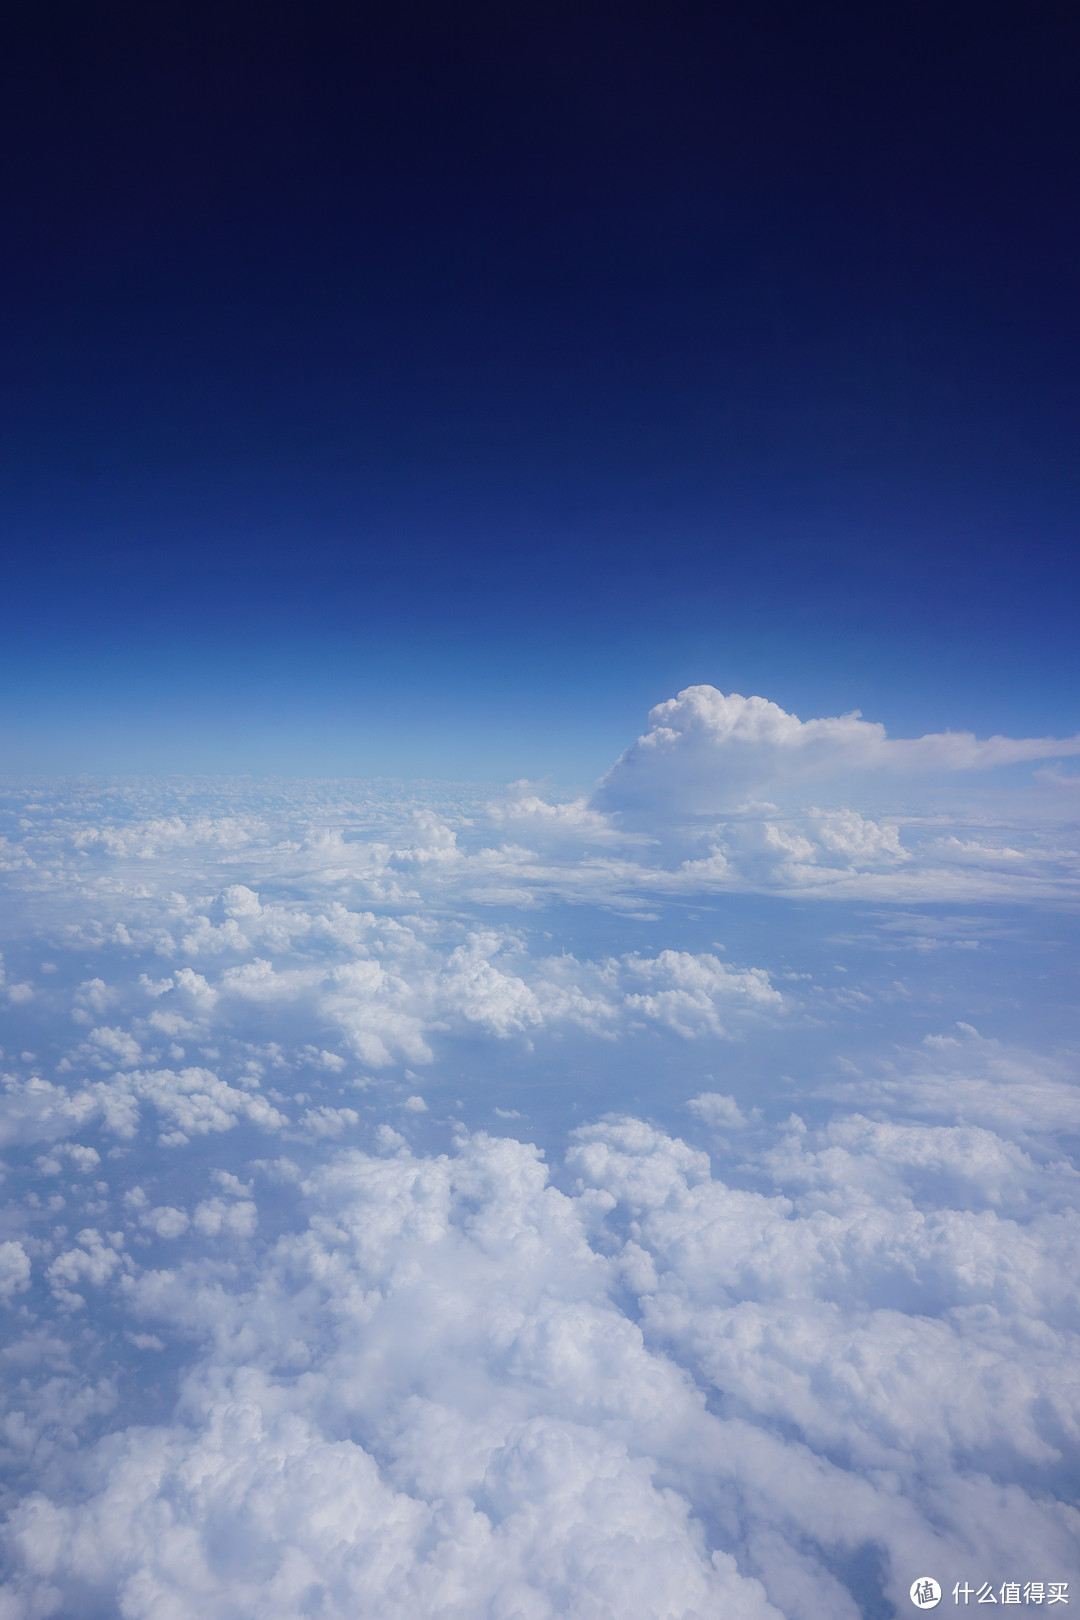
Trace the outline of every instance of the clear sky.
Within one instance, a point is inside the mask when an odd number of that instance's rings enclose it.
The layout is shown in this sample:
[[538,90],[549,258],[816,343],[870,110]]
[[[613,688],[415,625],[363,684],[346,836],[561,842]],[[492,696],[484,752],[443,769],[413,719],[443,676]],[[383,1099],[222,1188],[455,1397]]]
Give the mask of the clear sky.
[[647,708],[693,682],[766,695],[804,715],[863,709],[898,733],[945,729],[1071,734],[1080,722],[1075,678],[1077,161],[1076,20],[1061,6],[402,5],[92,5],[34,7],[8,19],[4,63],[3,455],[3,738],[9,770],[222,770],[592,780],[642,724]]

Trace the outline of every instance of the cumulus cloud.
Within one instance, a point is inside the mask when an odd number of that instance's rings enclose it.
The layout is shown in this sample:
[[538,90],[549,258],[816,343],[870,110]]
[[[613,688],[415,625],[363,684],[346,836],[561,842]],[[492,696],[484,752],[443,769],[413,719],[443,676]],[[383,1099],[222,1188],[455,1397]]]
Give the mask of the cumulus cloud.
[[2,1075],[3,1092],[0,1096],[0,1149],[20,1144],[66,1137],[78,1129],[96,1113],[98,1105],[92,1090],[84,1087],[74,1091],[33,1074],[25,1078],[12,1073]]
[[[715,1178],[707,1154],[633,1117],[613,1118],[576,1130],[561,1191],[531,1145],[472,1133],[449,1156],[413,1156],[398,1137],[389,1158],[349,1149],[309,1172],[299,1188],[305,1219],[267,1247],[242,1293],[222,1288],[211,1261],[133,1274],[117,1242],[88,1230],[50,1266],[49,1283],[68,1309],[110,1283],[145,1344],[196,1331],[203,1341],[171,1424],[122,1430],[86,1457],[80,1496],[35,1491],[11,1514],[9,1613],[243,1614],[348,1613],[599,1615],[857,1616],[869,1602],[901,1604],[912,1571],[1073,1571],[1080,1515],[1046,1495],[1077,1430],[1076,1347],[1075,1212],[1055,1229],[1037,1209],[1005,1218],[987,1205],[985,1176],[1004,1155],[1010,1176],[1037,1187],[1034,1168],[1003,1139],[941,1127],[888,1127],[851,1115],[816,1133],[795,1120],[756,1157],[762,1191]],[[255,1232],[255,1203],[221,1196],[198,1205],[193,1224],[203,1237]],[[698,1113],[719,1129],[732,1125],[731,1099],[698,1100]]]
[[[713,890],[920,898],[949,894],[965,899],[1075,895],[1080,887],[1080,859],[1068,821],[1075,808],[1047,774],[1024,766],[1077,753],[1078,739],[978,739],[965,732],[898,740],[856,715],[803,721],[773,703],[699,685],[653,709],[649,729],[616,763],[591,796],[565,798],[538,784],[518,783],[502,794],[457,790],[456,802],[427,788],[423,803],[386,793],[380,800],[360,785],[313,800],[310,789],[235,792],[210,816],[193,791],[173,790],[180,807],[168,814],[150,787],[106,811],[100,801],[60,805],[45,827],[21,817],[10,880],[40,893],[59,883],[84,897],[62,923],[67,944],[94,951],[116,944],[163,954],[180,979],[185,969],[206,979],[251,957],[350,940],[378,931],[384,910],[422,914],[432,906],[536,908],[564,901],[642,911],[661,896]],[[111,1027],[109,987],[98,973],[75,994],[75,1017]],[[112,896],[129,895],[127,915],[105,918],[100,907],[107,873]],[[298,908],[289,895],[298,885],[324,904]]]
[[803,721],[769,701],[696,685],[651,710],[649,728],[600,781],[590,806],[631,837],[651,836],[654,880],[658,885],[882,897],[1075,895],[1080,878],[1075,840],[1037,772],[1002,795],[995,772],[1080,753],[1080,737],[1020,739],[952,732],[899,740],[857,714]]
[[26,1289],[29,1285],[31,1267],[29,1258],[19,1241],[7,1240],[0,1243],[0,1299],[8,1300],[13,1295]]
[[[824,791],[836,773],[914,784],[928,758],[966,780],[1009,752],[926,738],[906,754],[858,718],[804,724],[761,700],[683,703],[666,706],[636,781],[667,782],[646,816],[617,766],[596,800],[559,800],[539,788],[376,793],[359,785],[57,787],[50,817],[11,816],[0,941],[16,978],[46,957],[54,970],[4,1016],[0,1136],[0,1447],[6,1467],[0,1618],[462,1616],[501,1620],[873,1619],[907,1609],[910,1580],[1079,1580],[1073,1483],[1080,1452],[1077,1069],[1066,982],[1071,836],[1035,821],[896,813]],[[791,793],[753,782],[733,809],[693,810],[715,787],[717,757],[783,774]]]
[[843,716],[803,721],[763,697],[722,693],[709,685],[692,686],[649,712],[650,728],[623,755],[601,783],[593,803],[601,810],[652,812],[671,808],[690,816],[734,809],[749,797],[762,797],[779,787],[804,791],[807,785],[866,772],[925,773],[985,770],[1008,764],[1056,759],[1080,753],[1080,737],[1024,739],[995,736],[981,741],[968,732],[948,732],[911,739],[890,739],[881,723],[865,721],[857,711]]

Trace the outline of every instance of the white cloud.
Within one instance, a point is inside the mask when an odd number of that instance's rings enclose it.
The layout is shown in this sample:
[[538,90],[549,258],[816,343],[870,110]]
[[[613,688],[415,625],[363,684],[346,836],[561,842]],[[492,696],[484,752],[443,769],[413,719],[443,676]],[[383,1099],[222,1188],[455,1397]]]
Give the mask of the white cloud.
[[1074,896],[1080,888],[1080,864],[1072,831],[1062,824],[1062,809],[1034,772],[995,789],[995,771],[1080,752],[1080,738],[976,739],[971,733],[944,733],[898,740],[856,714],[803,722],[774,703],[698,685],[652,710],[649,729],[616,763],[597,788],[590,807],[633,839],[649,834],[655,850],[639,854],[640,873],[659,889],[798,890],[809,895],[861,895],[886,899]]
[[180,1237],[189,1227],[190,1221],[186,1212],[171,1206],[162,1206],[151,1209],[140,1217],[139,1225],[162,1239],[170,1240]]
[[35,1161],[38,1168],[49,1174],[59,1173],[61,1169],[60,1159],[66,1159],[72,1163],[80,1174],[86,1175],[100,1166],[100,1155],[93,1147],[65,1142],[57,1145],[50,1156]]
[[[870,759],[887,792],[918,775],[861,721],[802,723],[765,709],[730,720],[740,749],[795,762],[796,788],[683,824],[678,771],[667,804],[628,833],[620,811],[520,787],[492,809],[482,793],[376,794],[357,784],[196,789],[140,785],[58,803],[46,829],[27,831],[6,879],[38,936],[2,939],[10,961],[55,959],[57,971],[11,1021],[0,1102],[5,1202],[0,1202],[0,1449],[12,1469],[2,1619],[387,1615],[796,1620],[905,1611],[911,1578],[1074,1578],[1080,1520],[1068,1504],[1080,1443],[1077,1171],[1067,1151],[1080,1119],[1067,990],[1069,913],[985,906],[986,893],[1061,896],[1073,880],[1063,825],[835,803],[805,761]],[[547,1145],[486,1137],[481,1119]]]
[[[264,1130],[278,1130],[287,1123],[286,1117],[273,1107],[249,1078],[245,1086],[232,1086],[207,1068],[191,1066],[176,1070],[137,1070],[116,1073],[110,1080],[97,1081],[74,1092],[35,1077],[25,1082],[6,1076],[6,1095],[0,1097],[0,1141],[25,1142],[66,1136],[99,1118],[108,1132],[122,1139],[132,1139],[138,1130],[142,1105],[149,1105],[163,1128],[161,1142],[180,1146],[191,1137],[230,1130],[242,1119]],[[97,1162],[97,1151],[90,1147],[64,1149],[84,1173]]]
[[2,1075],[3,1091],[0,1095],[0,1147],[65,1137],[80,1129],[97,1111],[98,1105],[92,1090],[84,1087],[75,1093],[33,1074],[25,1079],[11,1073]]
[[305,1111],[299,1122],[302,1131],[316,1138],[336,1138],[358,1126],[360,1118],[354,1109],[346,1107],[333,1107],[323,1105]]
[[231,1201],[218,1197],[200,1202],[195,1211],[191,1222],[196,1230],[205,1237],[231,1236],[247,1238],[253,1234],[257,1225],[257,1208],[252,1201],[244,1199]]
[[50,1287],[60,1303],[69,1309],[82,1308],[86,1303],[85,1297],[76,1290],[75,1285],[100,1288],[108,1282],[122,1265],[122,1232],[104,1236],[96,1229],[88,1228],[77,1233],[77,1246],[63,1252],[48,1266],[46,1274]]
[[96,1060],[101,1067],[111,1067],[130,1068],[137,1064],[143,1056],[140,1045],[129,1032],[119,1028],[104,1026],[91,1030],[86,1046],[92,1051],[96,1050]]
[[[977,739],[965,732],[898,740],[856,715],[802,721],[766,700],[693,687],[653,710],[651,728],[617,762],[590,799],[567,799],[521,782],[502,795],[459,793],[456,805],[427,790],[432,803],[387,794],[379,801],[360,783],[330,809],[301,784],[291,795],[250,788],[210,816],[188,792],[182,814],[164,814],[148,789],[145,816],[122,826],[81,826],[78,804],[54,818],[48,835],[34,825],[24,832],[26,863],[9,880],[41,887],[61,882],[88,897],[86,851],[93,849],[97,885],[137,849],[145,883],[111,882],[113,917],[102,915],[103,891],[63,924],[68,943],[98,952],[112,945],[152,951],[207,982],[230,965],[340,945],[357,948],[386,931],[385,909],[425,916],[431,906],[539,908],[559,899],[645,911],[654,897],[718,891],[798,891],[809,896],[859,896],[893,900],[1065,897],[1080,892],[1080,859],[1069,823],[1071,799],[1024,765],[1077,752],[1077,739]],[[395,1047],[383,1040],[383,1063]]]
[[620,835],[607,816],[592,806],[586,797],[551,802],[532,784],[523,781],[512,784],[505,797],[487,806],[487,814],[494,827],[510,830],[517,839],[528,838],[531,844],[567,843],[578,850],[582,845],[609,844],[618,841]]
[[[187,1067],[178,1071],[170,1070],[140,1071],[132,1074],[124,1089],[134,1098],[148,1103],[158,1112],[165,1129],[161,1139],[165,1145],[182,1145],[193,1135],[204,1135],[230,1130],[243,1118],[269,1131],[279,1129],[286,1123],[285,1117],[257,1091],[232,1086],[207,1069],[200,1067]],[[120,1126],[118,1134],[127,1134]]]
[[[17,1615],[52,1601],[73,1617],[111,1603],[129,1614],[290,1615],[317,1591],[323,1612],[643,1616],[710,1614],[856,1617],[857,1601],[835,1573],[863,1547],[878,1548],[885,1595],[900,1606],[912,1570],[1072,1570],[1080,1515],[1048,1500],[1035,1481],[1056,1468],[1064,1438],[1076,1433],[1074,1215],[1062,1229],[970,1207],[966,1194],[1004,1154],[1012,1175],[1037,1187],[1031,1165],[975,1132],[884,1127],[852,1116],[817,1134],[793,1125],[761,1163],[782,1191],[737,1190],[714,1177],[706,1155],[636,1119],[613,1119],[580,1129],[568,1161],[578,1188],[556,1191],[533,1147],[474,1134],[451,1156],[413,1157],[393,1132],[388,1159],[348,1150],[310,1173],[302,1186],[309,1222],[271,1243],[244,1292],[222,1289],[212,1261],[129,1277],[120,1290],[136,1332],[165,1344],[178,1330],[204,1338],[172,1425],[126,1429],[83,1462],[92,1488],[84,1499],[31,1494],[9,1521]],[[93,1231],[52,1265],[49,1280],[70,1306],[72,1284],[101,1288],[123,1273],[120,1254]],[[200,1203],[193,1221],[200,1237],[254,1236],[255,1202],[219,1196]],[[925,1208],[927,1166],[944,1179]],[[727,1125],[733,1109],[697,1107]]]
[[845,1103],[903,1113],[910,1116],[981,1125],[1027,1144],[1030,1139],[1080,1132],[1080,1088],[1077,1084],[1077,1062],[1075,1052],[1046,1053],[1014,1048],[997,1039],[982,1036],[971,1025],[962,1022],[943,1032],[927,1034],[917,1048],[871,1057],[866,1074],[830,1089],[833,1096]]
[[750,1122],[733,1097],[727,1095],[714,1093],[703,1093],[687,1102],[686,1107],[706,1124],[718,1130],[740,1130],[745,1128]]
[[31,1267],[26,1251],[18,1241],[5,1240],[0,1243],[0,1299],[8,1300],[15,1294],[24,1290],[29,1286]]
[[75,1017],[79,1022],[92,1023],[95,1017],[101,1017],[120,1000],[116,989],[110,987],[99,977],[95,977],[82,983],[76,992],[74,998]]
[[858,713],[803,722],[768,699],[729,694],[705,685],[691,687],[650,711],[650,729],[623,755],[602,782],[594,801],[598,810],[676,811],[689,815],[726,811],[783,783],[797,785],[872,771],[914,773],[988,770],[1003,765],[1059,758],[1080,753],[1080,737],[1019,739],[996,736],[982,741],[966,731],[933,734],[914,739],[889,739],[882,724],[863,720]]

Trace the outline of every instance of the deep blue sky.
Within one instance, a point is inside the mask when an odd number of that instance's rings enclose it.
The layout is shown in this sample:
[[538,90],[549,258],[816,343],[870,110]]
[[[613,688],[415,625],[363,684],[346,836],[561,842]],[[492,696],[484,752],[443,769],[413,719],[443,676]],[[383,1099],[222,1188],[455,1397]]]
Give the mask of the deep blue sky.
[[860,707],[894,729],[1077,730],[1077,672],[1078,18],[1059,5],[568,5],[84,4],[26,7],[3,43],[3,455],[0,484],[6,550],[0,728],[7,770],[258,770],[589,779],[640,729],[646,707],[693,680],[762,693],[806,715]]

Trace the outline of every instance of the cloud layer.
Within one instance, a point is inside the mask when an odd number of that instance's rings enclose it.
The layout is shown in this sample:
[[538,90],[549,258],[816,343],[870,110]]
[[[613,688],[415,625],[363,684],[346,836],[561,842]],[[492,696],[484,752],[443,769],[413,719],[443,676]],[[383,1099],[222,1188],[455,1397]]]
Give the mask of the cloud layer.
[[[1080,1339],[1076,1029],[1070,1018],[1072,832],[1037,808],[1055,787],[1030,783],[1024,816],[892,815],[822,793],[825,780],[915,781],[948,753],[955,778],[1050,755],[1044,743],[892,742],[856,717],[803,724],[772,706],[695,689],[672,702],[588,802],[538,790],[374,789],[355,784],[25,784],[4,800],[0,1266],[0,1450],[4,1463],[0,1620],[410,1616],[505,1620],[875,1619],[906,1611],[916,1575],[956,1582],[1079,1581]],[[731,782],[772,770],[785,793],[717,809]]]
[[[564,799],[527,782],[495,795],[483,789],[376,791],[357,783],[199,787],[139,783],[66,793],[42,807],[36,788],[12,790],[0,849],[0,869],[16,889],[82,891],[109,871],[153,890],[174,879],[194,913],[187,947],[226,953],[246,932],[242,898],[219,902],[229,914],[201,920],[186,880],[195,876],[219,896],[229,885],[262,894],[264,876],[275,888],[343,885],[368,906],[538,906],[555,900],[643,909],[658,898],[706,893],[794,893],[833,898],[1000,900],[1076,899],[1080,892],[1076,779],[1059,765],[1080,751],[1080,739],[978,739],[964,732],[898,740],[856,715],[802,722],[773,703],[699,686],[653,709],[649,730],[619,759],[589,798]],[[32,995],[32,985],[12,980],[5,989],[9,1000]]]
[[[1022,1143],[989,1129],[841,1113],[816,1130],[796,1117],[767,1130],[719,1094],[694,1100],[725,1156],[739,1135],[739,1187],[712,1171],[709,1154],[630,1116],[575,1130],[559,1189],[531,1145],[464,1132],[448,1154],[416,1155],[391,1131],[380,1153],[343,1148],[304,1172],[286,1157],[256,1169],[257,1190],[221,1174],[217,1198],[148,1223],[140,1196],[130,1196],[117,1234],[83,1231],[46,1273],[62,1307],[73,1285],[118,1316],[144,1360],[194,1339],[171,1422],[118,1428],[82,1456],[77,1483],[54,1465],[12,1511],[5,1537],[14,1568],[4,1614],[247,1615],[625,1615],[856,1616],[874,1601],[900,1602],[914,1571],[1005,1580],[1011,1571],[1074,1573],[1080,1515],[1052,1498],[1079,1455],[1076,1173],[1034,1136]],[[150,1265],[134,1246],[150,1224],[173,1256]],[[282,1236],[256,1243],[261,1214],[282,1225]],[[74,1380],[45,1420],[83,1394]]]

